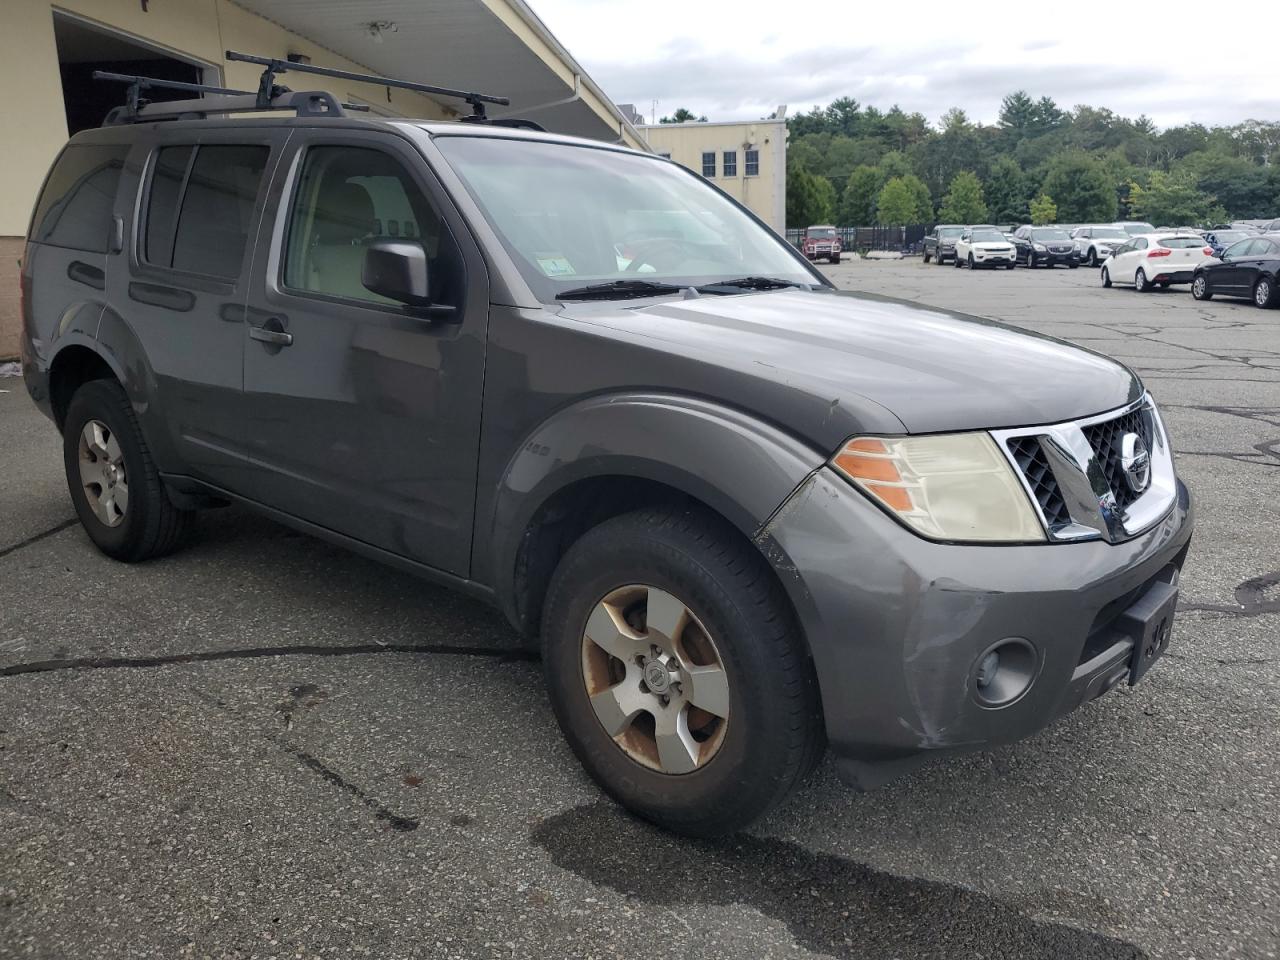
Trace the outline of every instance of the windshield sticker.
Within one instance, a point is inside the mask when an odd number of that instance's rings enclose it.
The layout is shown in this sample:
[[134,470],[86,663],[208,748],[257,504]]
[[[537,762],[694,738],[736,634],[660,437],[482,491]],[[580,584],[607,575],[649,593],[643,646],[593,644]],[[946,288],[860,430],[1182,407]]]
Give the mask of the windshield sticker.
[[561,254],[540,254],[536,254],[536,262],[545,275],[551,277],[574,275],[576,271],[568,259]]

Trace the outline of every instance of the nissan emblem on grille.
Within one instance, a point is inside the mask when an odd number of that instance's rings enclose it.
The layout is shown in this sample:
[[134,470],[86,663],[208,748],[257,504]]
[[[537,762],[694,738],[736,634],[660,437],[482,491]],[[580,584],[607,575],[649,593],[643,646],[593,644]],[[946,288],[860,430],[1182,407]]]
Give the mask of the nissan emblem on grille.
[[1150,481],[1150,456],[1146,445],[1138,434],[1130,432],[1124,435],[1121,445],[1121,466],[1128,485],[1135,494],[1140,494],[1145,491]]

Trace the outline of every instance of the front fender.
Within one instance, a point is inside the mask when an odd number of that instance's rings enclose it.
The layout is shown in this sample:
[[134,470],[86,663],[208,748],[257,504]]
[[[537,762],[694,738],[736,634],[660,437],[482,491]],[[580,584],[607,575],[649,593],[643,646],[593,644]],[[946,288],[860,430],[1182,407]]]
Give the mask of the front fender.
[[[558,491],[585,479],[610,476],[647,479],[670,487],[702,501],[751,538],[806,476],[823,463],[827,456],[763,420],[704,400],[678,395],[632,393],[599,396],[565,407],[533,431],[508,462],[498,484],[487,537],[477,537],[478,545],[490,544],[489,568],[499,600],[513,622],[520,623],[516,602],[517,562],[524,536],[539,509]],[[475,569],[485,570],[484,562],[476,562]]]

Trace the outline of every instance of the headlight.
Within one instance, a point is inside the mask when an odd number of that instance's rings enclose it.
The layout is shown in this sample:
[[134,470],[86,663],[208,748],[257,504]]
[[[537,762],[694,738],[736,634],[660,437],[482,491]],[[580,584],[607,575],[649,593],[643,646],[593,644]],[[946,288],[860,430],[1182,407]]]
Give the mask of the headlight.
[[1033,246],[1034,250],[1038,252],[1046,252],[1047,248],[1045,245],[1036,242]]
[[1046,536],[1016,475],[991,438],[985,432],[901,437],[866,437],[849,440],[831,461],[834,467],[883,508],[918,533],[934,539],[973,542],[1043,542]]

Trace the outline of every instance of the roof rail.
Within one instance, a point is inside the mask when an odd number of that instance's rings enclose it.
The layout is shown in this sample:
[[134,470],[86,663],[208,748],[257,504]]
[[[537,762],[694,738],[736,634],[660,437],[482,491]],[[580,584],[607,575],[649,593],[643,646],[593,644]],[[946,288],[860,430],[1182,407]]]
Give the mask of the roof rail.
[[[293,110],[300,116],[343,116],[345,111],[368,111],[366,105],[339,102],[327,92],[317,91],[295,93],[282,86],[273,87],[271,101],[264,107],[259,105],[259,95],[249,91],[94,70],[93,79],[129,83],[126,105],[112,109],[103,122],[104,126],[169,119],[202,119],[213,113],[250,112],[260,110]],[[150,89],[173,89],[213,95],[191,100],[149,102],[141,96],[141,92]]]
[[258,99],[264,102],[271,99],[270,92],[275,89],[275,74],[292,71],[368,83],[381,86],[395,87],[438,96],[461,99],[471,105],[473,112],[468,119],[478,123],[487,119],[484,104],[510,105],[510,98],[360,73],[277,59],[261,57],[228,50],[224,54],[228,61],[252,63],[265,67],[260,79]]

